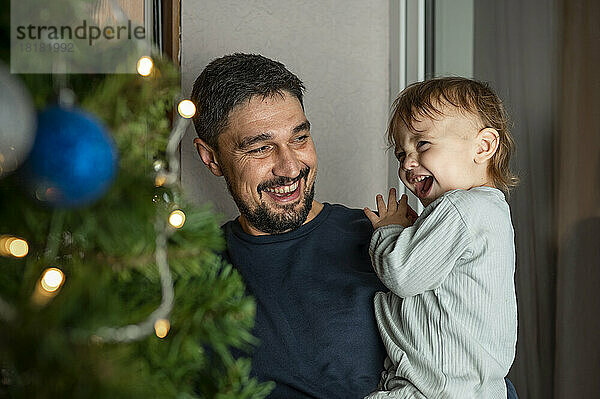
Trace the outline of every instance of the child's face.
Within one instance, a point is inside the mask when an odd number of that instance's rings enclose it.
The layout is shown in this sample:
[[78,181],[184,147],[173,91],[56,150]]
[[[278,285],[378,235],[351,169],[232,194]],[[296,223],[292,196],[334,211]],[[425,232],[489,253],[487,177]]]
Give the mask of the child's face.
[[447,191],[455,189],[468,189],[478,186],[486,185],[487,179],[486,169],[474,161],[478,146],[477,135],[482,126],[478,126],[478,121],[476,117],[463,114],[457,110],[449,107],[443,107],[443,114],[433,119],[422,116],[421,121],[414,123],[415,130],[410,130],[404,125],[395,138],[396,143],[395,154],[400,163],[399,176],[403,182],[420,200],[425,207]]

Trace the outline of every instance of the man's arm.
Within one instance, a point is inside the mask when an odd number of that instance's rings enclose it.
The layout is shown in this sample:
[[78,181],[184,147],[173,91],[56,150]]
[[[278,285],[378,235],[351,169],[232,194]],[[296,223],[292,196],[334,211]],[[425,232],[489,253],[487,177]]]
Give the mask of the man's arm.
[[511,381],[507,378],[505,378],[505,382],[507,387],[507,399],[518,399],[518,396],[515,388]]

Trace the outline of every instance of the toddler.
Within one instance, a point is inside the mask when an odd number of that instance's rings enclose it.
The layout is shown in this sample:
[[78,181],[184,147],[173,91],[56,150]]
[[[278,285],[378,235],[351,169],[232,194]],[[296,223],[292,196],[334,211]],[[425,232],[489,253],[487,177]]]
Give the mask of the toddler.
[[425,208],[420,217],[408,206],[406,195],[397,202],[395,189],[390,190],[387,206],[382,196],[377,196],[377,214],[365,207],[365,212],[375,229],[370,245],[370,255],[377,275],[390,291],[377,293],[374,301],[377,323],[388,354],[378,389],[367,398],[507,398],[505,378],[514,359],[517,333],[517,313],[514,283],[515,259],[514,235],[509,208],[504,196],[518,181],[508,168],[514,143],[507,126],[507,118],[500,100],[487,85],[470,79],[453,77],[434,79],[414,84],[405,89],[396,100],[388,131],[388,139],[400,164],[398,174],[405,186],[420,199]]

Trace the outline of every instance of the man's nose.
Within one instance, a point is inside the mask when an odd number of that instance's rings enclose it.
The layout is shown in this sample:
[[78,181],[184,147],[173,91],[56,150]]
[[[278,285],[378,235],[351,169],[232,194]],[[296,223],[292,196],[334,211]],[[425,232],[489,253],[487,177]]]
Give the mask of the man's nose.
[[414,153],[408,153],[402,163],[402,168],[407,171],[416,168],[419,164],[417,159],[417,155]]
[[286,148],[281,148],[277,153],[277,157],[273,170],[274,175],[279,176],[288,177],[292,178],[297,177],[301,170],[301,164],[298,159],[297,155],[292,149]]

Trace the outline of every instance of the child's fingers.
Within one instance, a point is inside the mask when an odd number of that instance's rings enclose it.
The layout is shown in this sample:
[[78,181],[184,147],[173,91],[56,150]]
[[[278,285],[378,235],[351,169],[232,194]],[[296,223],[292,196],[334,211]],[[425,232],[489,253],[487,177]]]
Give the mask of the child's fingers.
[[393,212],[397,211],[397,207],[396,192],[395,188],[391,188],[389,192],[388,201],[388,211]]
[[418,215],[414,209],[408,205],[407,206],[407,216],[413,223],[418,217]]
[[397,203],[398,209],[403,210],[405,210],[408,206],[408,202],[407,204],[408,198],[409,197],[405,194],[403,194],[401,198]]
[[387,210],[383,196],[380,194],[379,193],[376,197],[377,209],[380,216],[381,218],[387,211]]
[[363,210],[367,218],[369,219],[373,226],[378,222],[379,218],[375,213],[368,208],[365,207]]

